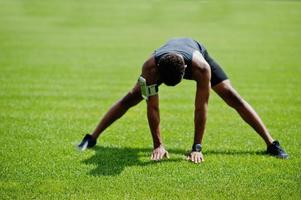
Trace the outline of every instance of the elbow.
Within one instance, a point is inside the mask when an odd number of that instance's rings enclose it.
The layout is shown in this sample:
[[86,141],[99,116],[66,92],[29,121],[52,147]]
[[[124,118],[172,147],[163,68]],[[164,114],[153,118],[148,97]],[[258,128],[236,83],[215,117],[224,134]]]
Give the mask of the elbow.
[[211,70],[210,65],[206,62],[207,63],[202,63],[201,68],[200,66],[199,71],[203,76],[206,75],[204,76],[209,76],[210,78],[211,74]]
[[209,67],[209,70],[206,66],[206,68],[203,68],[199,69],[198,74],[196,81],[197,83],[197,87],[203,88],[202,89],[203,91],[207,91],[209,94],[211,87],[211,81],[210,83],[211,77],[211,72]]

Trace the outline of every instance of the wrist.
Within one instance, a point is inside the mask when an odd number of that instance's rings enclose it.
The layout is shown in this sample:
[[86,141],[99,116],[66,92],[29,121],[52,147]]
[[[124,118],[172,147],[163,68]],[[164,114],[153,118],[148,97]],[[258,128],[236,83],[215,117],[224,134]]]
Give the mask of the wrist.
[[162,143],[154,143],[153,148],[155,149],[160,147],[163,146]]
[[198,143],[199,144],[194,143],[192,146],[192,151],[199,152],[203,151],[202,150],[202,145]]

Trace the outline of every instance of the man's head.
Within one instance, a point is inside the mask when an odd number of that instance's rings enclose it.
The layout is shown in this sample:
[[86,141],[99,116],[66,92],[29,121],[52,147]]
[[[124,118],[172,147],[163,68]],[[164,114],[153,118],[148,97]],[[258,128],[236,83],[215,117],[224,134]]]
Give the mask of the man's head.
[[160,58],[158,62],[158,68],[160,76],[160,78],[164,84],[168,85],[169,86],[174,86],[181,82],[185,72],[185,68],[186,66],[183,58],[181,55],[174,53],[167,53]]

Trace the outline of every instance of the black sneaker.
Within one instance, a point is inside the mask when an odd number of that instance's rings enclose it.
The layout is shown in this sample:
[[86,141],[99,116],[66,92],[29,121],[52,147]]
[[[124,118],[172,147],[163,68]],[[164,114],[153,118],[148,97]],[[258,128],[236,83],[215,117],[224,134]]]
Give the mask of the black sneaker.
[[278,158],[285,159],[289,158],[288,157],[288,155],[280,145],[281,144],[277,141],[274,141],[272,144],[267,147],[267,153]]
[[87,148],[91,148],[95,146],[96,144],[96,140],[93,139],[91,135],[88,134],[87,133],[81,142],[78,146],[78,149],[82,151],[86,150]]

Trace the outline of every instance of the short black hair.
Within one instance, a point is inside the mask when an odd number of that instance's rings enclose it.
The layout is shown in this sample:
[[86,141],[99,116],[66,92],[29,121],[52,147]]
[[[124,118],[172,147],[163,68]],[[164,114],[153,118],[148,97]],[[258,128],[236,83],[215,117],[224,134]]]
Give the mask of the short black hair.
[[182,79],[185,72],[185,63],[183,58],[179,55],[175,53],[167,53],[160,58],[158,62],[158,69],[160,76],[160,80],[165,84],[169,86],[174,86],[178,84]]

